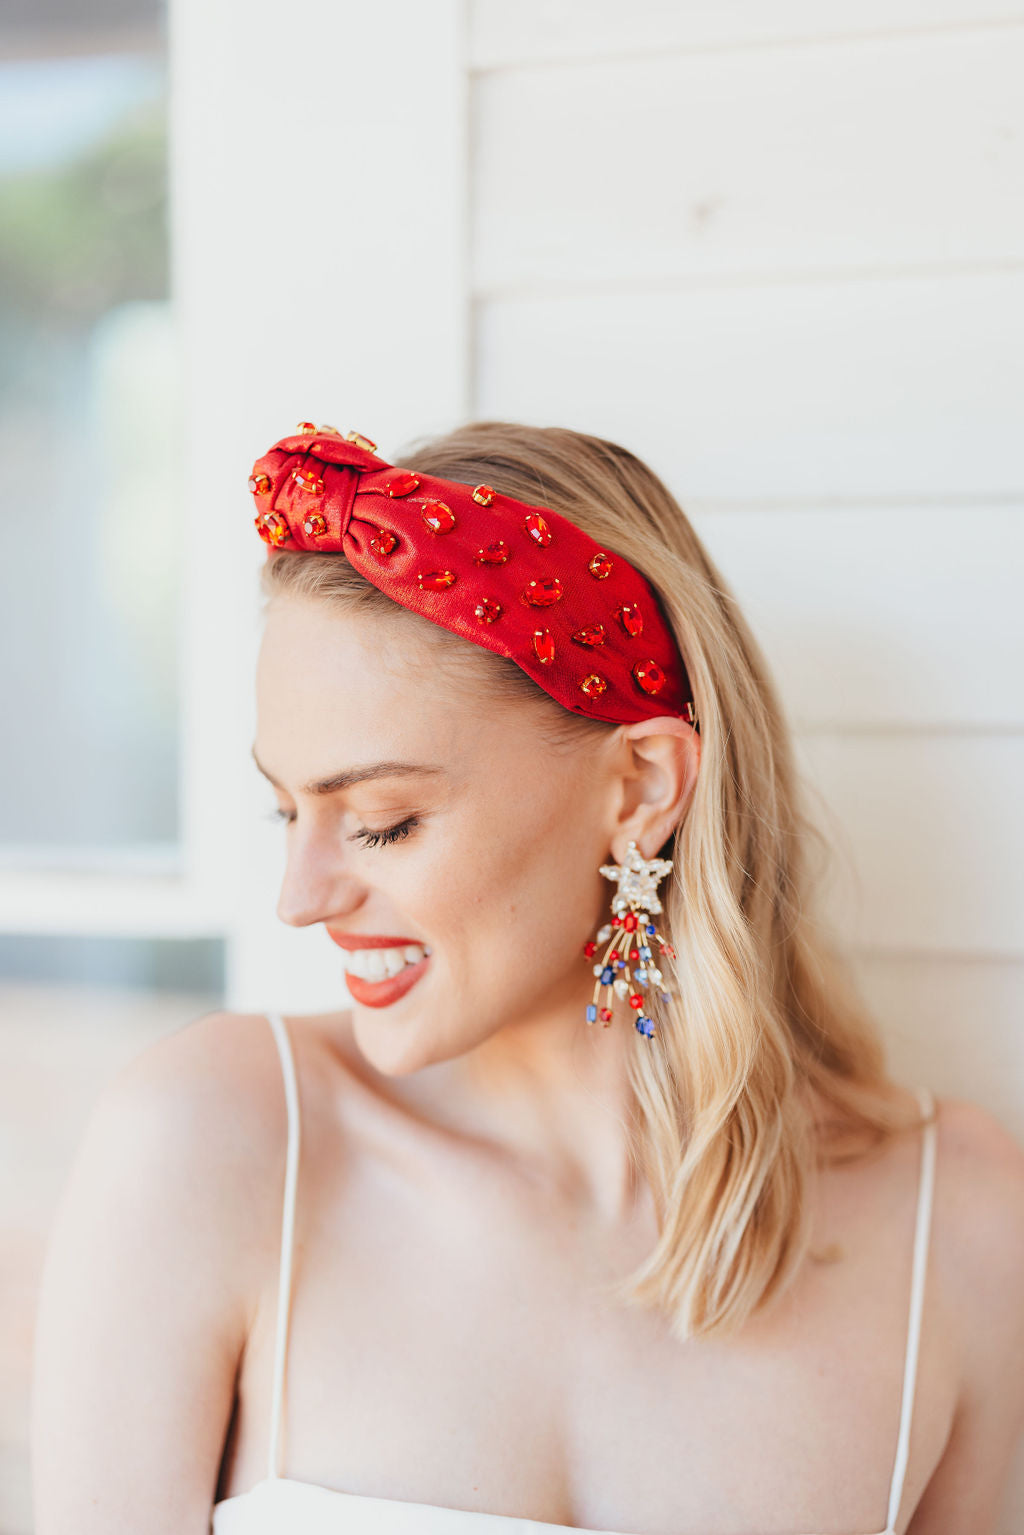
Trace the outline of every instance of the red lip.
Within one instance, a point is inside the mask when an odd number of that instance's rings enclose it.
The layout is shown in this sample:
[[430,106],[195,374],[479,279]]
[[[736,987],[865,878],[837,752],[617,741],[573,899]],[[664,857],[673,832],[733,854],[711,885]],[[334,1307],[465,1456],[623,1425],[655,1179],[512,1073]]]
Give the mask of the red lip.
[[425,956],[422,960],[406,966],[398,975],[393,978],[372,982],[346,972],[345,980],[351,996],[357,1003],[374,1008],[388,1007],[408,992],[422,976],[429,962],[429,956]]
[[350,951],[362,949],[389,948],[402,948],[415,944],[421,944],[421,940],[404,937],[376,936],[339,932],[328,928],[326,930],[331,939],[339,946]]

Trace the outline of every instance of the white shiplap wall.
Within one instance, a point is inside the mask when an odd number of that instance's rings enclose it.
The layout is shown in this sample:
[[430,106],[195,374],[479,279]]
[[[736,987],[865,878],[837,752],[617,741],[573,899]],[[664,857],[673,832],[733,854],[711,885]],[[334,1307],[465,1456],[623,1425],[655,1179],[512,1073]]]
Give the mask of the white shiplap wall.
[[[259,818],[270,799],[248,766],[258,549],[244,482],[252,458],[300,416],[366,431],[392,456],[410,439],[483,414],[565,424],[621,439],[668,479],[743,602],[772,662],[840,854],[833,900],[902,1077],[981,1101],[1024,1136],[1024,839],[1019,803],[1024,764],[1021,571],[1024,548],[1024,218],[1022,214],[1024,5],[960,0],[558,0],[292,0],[285,27],[277,0],[253,0],[239,29],[237,0],[174,0],[176,302],[182,325],[190,545],[187,735],[193,762],[186,808],[209,915],[228,940],[232,1008],[327,1009],[344,1001],[337,965],[318,931],[288,931],[273,918],[283,839]],[[999,1533],[1024,1529],[1024,1475]]]
[[[741,600],[772,664],[837,856],[830,900],[901,1077],[984,1103],[1024,1139],[1024,183],[1024,6],[914,0],[661,3],[656,0],[471,0],[472,158],[470,195],[475,414],[573,426],[625,442],[666,478]],[[1020,1466],[1001,1530],[1024,1529],[1024,1466]]]

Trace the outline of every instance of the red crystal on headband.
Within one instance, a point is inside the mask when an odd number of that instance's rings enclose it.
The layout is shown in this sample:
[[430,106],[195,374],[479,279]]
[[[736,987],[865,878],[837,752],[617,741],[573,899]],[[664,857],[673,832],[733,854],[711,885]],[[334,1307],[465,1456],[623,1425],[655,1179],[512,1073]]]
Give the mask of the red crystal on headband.
[[450,508],[444,503],[440,501],[427,501],[421,509],[421,517],[424,524],[430,531],[436,534],[442,534],[450,531],[456,526],[456,520]]
[[655,661],[638,662],[633,669],[633,675],[647,694],[655,694],[661,691],[667,678]]
[[273,513],[256,517],[255,522],[257,529],[264,541],[273,546],[279,547],[290,537],[290,531],[286,521]]
[[524,603],[535,606],[549,606],[561,600],[563,593],[563,588],[561,583],[556,577],[545,581],[531,581],[523,591],[521,599]]
[[499,540],[478,550],[474,558],[475,563],[483,565],[503,565],[508,562],[510,555],[509,547],[503,540]]
[[524,523],[525,530],[539,547],[547,547],[551,542],[552,536],[549,526],[543,517],[535,513],[527,514]]
[[389,531],[380,530],[369,540],[371,550],[380,560],[389,557],[397,545],[397,537]]
[[630,723],[667,713],[694,722],[692,695],[684,663],[654,586],[622,553],[599,546],[591,536],[553,508],[529,505],[486,484],[451,480],[413,468],[399,468],[378,455],[373,440],[353,431],[345,435],[304,421],[298,431],[281,439],[253,465],[250,487],[256,497],[257,528],[273,554],[308,551],[319,556],[338,553],[392,600],[465,639],[510,659],[554,699],[572,712],[609,723]]
[[389,496],[393,498],[406,496],[419,487],[419,477],[412,472],[402,473],[386,482],[384,488]]
[[538,661],[544,665],[550,665],[555,660],[555,645],[550,630],[545,628],[536,630],[533,636],[533,649]]
[[324,481],[314,472],[303,469],[297,468],[292,470],[292,478],[301,490],[313,495],[322,495],[324,491]]

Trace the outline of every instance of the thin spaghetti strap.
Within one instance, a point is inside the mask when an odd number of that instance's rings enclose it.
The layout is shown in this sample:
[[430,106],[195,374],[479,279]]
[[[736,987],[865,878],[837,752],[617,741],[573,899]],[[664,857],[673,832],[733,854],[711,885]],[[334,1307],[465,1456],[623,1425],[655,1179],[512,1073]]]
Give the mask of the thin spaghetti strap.
[[910,1436],[917,1370],[934,1182],[936,1143],[935,1102],[929,1088],[919,1087],[917,1096],[923,1113],[928,1120],[922,1130],[922,1145],[912,1269],[910,1308],[898,1440],[891,1482],[885,1535],[894,1535],[901,1501],[909,1454]]
[[281,1474],[282,1407],[284,1394],[290,1305],[295,1206],[300,1144],[299,1100],[293,1056],[286,1026],[280,1014],[269,1013],[267,1017],[275,1036],[283,1074],[288,1126],[279,1277],[272,1403],[267,1479],[278,1479]]

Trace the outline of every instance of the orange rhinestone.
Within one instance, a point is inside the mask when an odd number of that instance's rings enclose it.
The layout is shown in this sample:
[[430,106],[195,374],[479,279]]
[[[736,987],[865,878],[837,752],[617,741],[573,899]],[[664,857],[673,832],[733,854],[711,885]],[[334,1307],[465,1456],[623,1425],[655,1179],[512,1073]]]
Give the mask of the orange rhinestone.
[[474,614],[478,622],[490,624],[500,617],[503,611],[502,605],[493,599],[485,597],[475,607]]
[[376,451],[377,444],[370,439],[356,431],[351,431],[346,434],[345,440],[352,443],[365,450],[372,453]]
[[297,425],[297,432],[304,434],[315,434],[317,430],[316,424],[311,421],[300,421]]
[[525,517],[524,526],[530,537],[541,547],[546,547],[551,543],[552,535],[546,520],[538,514],[532,513]]
[[603,625],[599,624],[590,625],[574,632],[571,637],[573,641],[584,646],[593,647],[604,645],[606,636]]
[[494,543],[479,549],[474,557],[474,562],[478,564],[504,565],[510,557],[509,547],[505,541],[499,540]]
[[318,429],[320,434],[333,435],[341,435],[339,429],[333,425],[321,424]]
[[603,580],[611,574],[613,567],[612,561],[605,552],[599,551],[590,560],[588,566],[589,571],[596,579]]
[[593,673],[585,677],[580,684],[581,689],[588,697],[596,697],[601,695],[607,690],[608,684],[606,679],[598,674]]
[[532,580],[521,595],[521,600],[528,605],[539,606],[550,606],[559,601],[563,595],[562,583],[556,577],[542,581]]
[[495,494],[494,488],[486,484],[479,484],[473,489],[472,496],[474,501],[483,506],[490,506],[495,498]]
[[292,471],[291,479],[298,485],[301,490],[313,495],[321,495],[324,491],[324,481],[315,472],[297,468]]
[[256,518],[256,526],[261,536],[268,544],[279,547],[290,537],[290,530],[286,521],[277,514],[269,513]]
[[633,637],[639,637],[643,630],[643,617],[637,605],[624,605],[617,610],[616,614],[627,634]]
[[637,662],[632,669],[632,674],[639,685],[647,694],[657,694],[663,687],[667,679],[665,673],[653,659],[642,662]]
[[416,489],[420,485],[419,477],[413,472],[404,472],[387,481],[383,487],[389,497],[393,498],[406,496]]
[[435,500],[424,502],[421,511],[421,517],[424,524],[430,531],[436,534],[442,534],[450,531],[456,526],[456,519],[450,508],[445,503]]
[[313,512],[303,521],[303,529],[308,536],[321,536],[327,532],[327,525],[323,516],[319,513]]
[[252,475],[248,481],[248,488],[251,493],[255,495],[260,495],[265,494],[271,489],[271,482],[269,477],[266,473],[260,472]]
[[538,661],[544,665],[551,664],[555,658],[555,650],[554,641],[550,631],[546,628],[535,630],[532,639],[533,649]]
[[418,581],[422,590],[442,590],[451,586],[456,580],[456,574],[449,570],[441,570],[418,574]]

